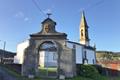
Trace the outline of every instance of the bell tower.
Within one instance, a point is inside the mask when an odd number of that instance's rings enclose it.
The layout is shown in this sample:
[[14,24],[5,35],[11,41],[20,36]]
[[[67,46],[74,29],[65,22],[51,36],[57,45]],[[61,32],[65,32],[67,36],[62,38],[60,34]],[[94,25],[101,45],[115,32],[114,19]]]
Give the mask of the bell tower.
[[52,14],[48,13],[47,16],[48,14],[48,18],[43,21],[42,24],[42,31],[40,31],[46,34],[52,33],[56,32],[55,28],[56,24],[56,22],[51,19],[50,16]]
[[88,46],[89,46],[89,41],[90,41],[88,33],[88,27],[85,16],[84,12],[83,10],[82,15],[80,25],[80,44],[82,44]]

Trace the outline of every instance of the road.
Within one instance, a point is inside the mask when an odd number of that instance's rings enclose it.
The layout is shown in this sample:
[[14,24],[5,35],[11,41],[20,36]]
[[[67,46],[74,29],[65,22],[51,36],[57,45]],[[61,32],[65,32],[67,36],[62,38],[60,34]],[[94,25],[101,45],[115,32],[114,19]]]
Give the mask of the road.
[[0,66],[0,80],[16,80],[18,79],[8,73],[5,69]]

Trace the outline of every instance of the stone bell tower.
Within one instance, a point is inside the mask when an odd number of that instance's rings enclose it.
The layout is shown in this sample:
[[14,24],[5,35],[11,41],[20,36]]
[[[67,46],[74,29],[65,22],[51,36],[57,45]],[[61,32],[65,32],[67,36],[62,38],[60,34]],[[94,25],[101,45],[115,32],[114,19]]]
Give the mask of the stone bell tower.
[[82,44],[88,46],[89,46],[89,41],[90,41],[88,33],[88,27],[87,23],[84,12],[82,12],[82,15],[80,25],[80,44]]

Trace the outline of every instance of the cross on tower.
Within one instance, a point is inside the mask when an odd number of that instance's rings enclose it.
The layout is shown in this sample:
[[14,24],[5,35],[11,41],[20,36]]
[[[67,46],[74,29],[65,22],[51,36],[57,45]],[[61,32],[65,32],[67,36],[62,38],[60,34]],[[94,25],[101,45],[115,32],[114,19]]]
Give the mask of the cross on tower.
[[47,13],[48,18],[51,16],[49,15],[53,15],[51,13]]

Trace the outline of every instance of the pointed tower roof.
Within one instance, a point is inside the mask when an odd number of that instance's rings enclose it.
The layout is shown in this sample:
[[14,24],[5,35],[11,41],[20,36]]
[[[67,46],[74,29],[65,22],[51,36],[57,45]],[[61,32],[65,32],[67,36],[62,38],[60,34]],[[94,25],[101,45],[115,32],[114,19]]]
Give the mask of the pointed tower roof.
[[80,43],[85,45],[89,45],[89,39],[90,41],[89,37],[88,32],[88,27],[87,22],[85,16],[84,11],[82,11],[82,15],[80,25]]
[[80,25],[85,27],[88,28],[87,21],[86,20],[84,11],[82,11],[82,14],[81,21]]

